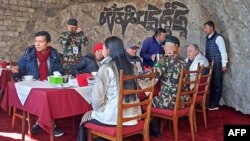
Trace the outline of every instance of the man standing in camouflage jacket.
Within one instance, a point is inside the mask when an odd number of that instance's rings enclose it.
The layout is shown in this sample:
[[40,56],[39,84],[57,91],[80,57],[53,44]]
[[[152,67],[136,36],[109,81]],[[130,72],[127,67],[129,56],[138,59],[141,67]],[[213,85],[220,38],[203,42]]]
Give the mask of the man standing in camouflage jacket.
[[173,36],[168,35],[166,38],[166,42],[164,46],[165,56],[162,58],[160,60],[155,66],[157,70],[157,76],[159,80],[161,83],[161,89],[158,96],[153,97],[153,107],[161,108],[166,109],[174,109],[176,97],[178,86],[179,76],[182,68],[186,69],[186,63],[184,59],[179,56],[180,47],[180,43],[179,39]]
[[80,27],[77,26],[78,22],[76,19],[69,19],[67,22],[68,25],[67,26],[68,31],[61,33],[58,40],[60,44],[64,47],[63,56],[63,67],[66,73],[70,73],[70,71],[72,67],[82,55],[82,53],[81,51],[84,45],[88,45],[88,40],[87,38],[82,31]]

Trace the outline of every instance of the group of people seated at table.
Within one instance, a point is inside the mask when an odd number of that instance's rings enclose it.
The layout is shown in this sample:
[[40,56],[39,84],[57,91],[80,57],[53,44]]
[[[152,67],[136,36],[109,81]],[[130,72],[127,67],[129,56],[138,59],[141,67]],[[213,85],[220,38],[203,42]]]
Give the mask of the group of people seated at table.
[[[159,28],[152,37],[147,38],[143,43],[140,54],[143,59],[143,63],[140,57],[136,55],[137,51],[140,48],[133,40],[129,40],[124,46],[122,39],[116,36],[112,36],[105,39],[104,43],[98,42],[92,49],[92,53],[89,53],[85,56],[80,56],[75,64],[71,64],[70,73],[74,76],[83,73],[97,72],[94,87],[91,95],[92,97],[92,106],[93,110],[83,115],[78,137],[78,141],[83,141],[87,140],[87,131],[84,126],[87,122],[91,122],[102,125],[116,125],[117,123],[118,102],[119,90],[119,75],[121,68],[125,74],[138,74],[138,72],[149,72],[156,68],[157,72],[157,77],[161,84],[161,88],[159,94],[153,98],[152,107],[172,109],[174,108],[175,98],[177,91],[178,80],[181,69],[184,68],[192,70],[197,69],[198,62],[201,65],[207,66],[208,62],[205,57],[201,54],[197,45],[193,44],[189,44],[187,51],[187,60],[183,59],[179,54],[181,49],[179,40],[177,37],[167,34],[166,30]],[[51,37],[47,31],[40,31],[35,34],[35,41],[34,45],[27,48],[24,54],[19,61],[17,66],[12,66],[11,69],[13,74],[14,80],[18,81],[21,80],[23,75],[33,75],[34,79],[41,80],[47,80],[48,76],[52,75],[55,70],[65,75],[64,65],[58,51],[54,48],[50,46]],[[137,115],[141,114],[141,108],[129,109],[125,112],[127,116],[132,115]],[[135,95],[126,97],[125,102],[131,103],[139,100],[136,94]],[[136,88],[136,81],[129,81],[124,86],[124,88]],[[32,127],[33,133],[38,133],[40,129],[41,129],[38,122]],[[56,126],[54,131],[55,136],[59,136],[63,135],[62,130]],[[159,131],[153,127],[156,125],[152,122],[152,135],[159,136]],[[137,124],[137,120],[132,122],[126,124],[128,125],[133,125]],[[157,54],[161,54],[161,57],[157,59]],[[150,55],[146,52],[150,50]],[[73,20],[74,26],[76,24]]]

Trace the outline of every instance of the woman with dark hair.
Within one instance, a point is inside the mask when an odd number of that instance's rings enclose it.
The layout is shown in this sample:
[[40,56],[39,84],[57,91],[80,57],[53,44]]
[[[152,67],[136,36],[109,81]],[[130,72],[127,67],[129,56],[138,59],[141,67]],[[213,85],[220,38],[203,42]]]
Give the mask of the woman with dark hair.
[[[100,125],[117,125],[118,106],[119,88],[120,90],[119,83],[119,71],[122,70],[126,74],[134,74],[133,66],[127,59],[125,53],[123,42],[119,37],[113,36],[106,39],[102,51],[104,58],[101,62],[101,66],[99,69],[95,78],[96,80],[92,93],[92,103],[93,111],[89,112],[84,115],[82,120],[78,137],[78,141],[83,141],[87,140],[87,129],[83,126],[87,122],[91,122]],[[125,117],[140,115],[141,111],[140,107],[136,108],[130,108],[123,111]],[[128,103],[137,102],[139,101],[136,94],[131,96],[126,96],[124,102]],[[135,88],[136,86],[135,81],[127,81],[124,85],[124,89],[129,88]],[[135,119],[134,121],[130,121],[125,123],[124,125],[134,125],[138,123]]]

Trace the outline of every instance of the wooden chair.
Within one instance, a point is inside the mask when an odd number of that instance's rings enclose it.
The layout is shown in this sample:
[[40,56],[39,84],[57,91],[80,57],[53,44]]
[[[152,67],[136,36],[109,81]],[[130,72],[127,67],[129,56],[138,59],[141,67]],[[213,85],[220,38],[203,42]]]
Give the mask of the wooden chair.
[[25,121],[27,121],[28,125],[28,131],[29,131],[28,133],[31,138],[32,136],[32,132],[31,128],[30,117],[29,113],[25,112],[26,111],[21,110],[22,113],[18,113],[17,108],[15,107],[13,107],[12,123],[12,128],[14,128],[15,124],[16,117],[21,118],[22,120],[22,140],[25,140]]
[[[155,79],[156,73],[152,73],[144,75],[124,75],[122,69],[120,72],[120,83],[119,81],[120,88],[118,110],[118,117],[117,126],[104,126],[96,125],[92,123],[88,123],[84,126],[88,128],[88,141],[92,141],[92,135],[101,137],[109,140],[116,141],[122,141],[124,137],[126,137],[134,135],[139,133],[143,134],[143,137],[144,141],[149,141],[149,125],[151,109],[152,98],[154,89]],[[146,79],[144,78],[149,78],[152,82],[150,86],[143,89],[138,88],[134,90],[130,89],[123,89],[124,81],[130,80],[141,79]],[[128,104],[130,103],[123,103],[125,94],[126,95],[136,94],[142,92],[149,92],[149,98],[143,101],[136,103]],[[138,116],[130,117],[129,118],[123,117],[123,110],[126,109],[133,107],[137,107],[138,106],[146,106],[146,111],[142,114]],[[132,120],[138,120],[138,124],[137,125],[129,126],[123,126],[123,123]]]
[[[199,69],[196,71],[182,70],[179,77],[178,88],[176,96],[175,106],[173,110],[169,109],[163,109],[152,107],[151,114],[152,117],[158,117],[164,119],[171,120],[173,124],[174,134],[174,141],[178,141],[178,119],[181,117],[188,116],[189,118],[190,125],[192,138],[192,141],[195,141],[194,130],[194,109],[195,101],[198,89],[199,75],[201,74],[201,70]],[[194,80],[190,81],[189,76],[192,74],[196,74]],[[184,101],[180,100],[184,97],[189,97],[188,101]],[[194,85],[193,89],[191,91],[189,88],[190,85]],[[163,128],[164,127],[159,128],[162,130]],[[186,88],[185,90],[182,88]],[[163,126],[163,124],[160,125]]]
[[[207,99],[209,92],[210,85],[212,74],[212,73],[214,62],[211,62],[208,67],[201,67],[203,73],[200,76],[199,81],[200,79],[198,86],[198,91],[196,100],[195,105],[195,111],[204,113],[203,114],[203,117],[205,128],[207,128],[207,116],[206,111]],[[196,117],[194,118],[195,122],[195,132],[197,132],[196,121]],[[199,109],[196,107],[200,106],[201,108]]]

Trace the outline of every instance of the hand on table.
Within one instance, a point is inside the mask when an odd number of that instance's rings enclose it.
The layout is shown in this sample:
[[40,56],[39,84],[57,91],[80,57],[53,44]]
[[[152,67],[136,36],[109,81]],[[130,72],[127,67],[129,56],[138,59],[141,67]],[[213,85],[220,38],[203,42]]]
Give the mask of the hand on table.
[[12,73],[19,73],[19,68],[16,64],[15,66],[11,66],[10,68]]

